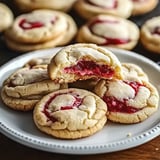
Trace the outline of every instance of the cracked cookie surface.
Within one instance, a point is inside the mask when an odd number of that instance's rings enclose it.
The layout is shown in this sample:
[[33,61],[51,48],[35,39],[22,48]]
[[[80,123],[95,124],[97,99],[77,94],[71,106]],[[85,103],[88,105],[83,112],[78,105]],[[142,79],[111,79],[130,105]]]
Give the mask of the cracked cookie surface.
[[71,89],[65,89],[53,92],[47,95],[40,101],[37,104],[34,110],[34,114],[33,115],[36,126],[42,131],[48,134],[58,138],[67,139],[75,139],[89,136],[97,132],[103,128],[107,120],[106,114],[107,110],[107,106],[106,106],[105,102],[96,95],[91,92],[85,90],[73,88],[69,88]]

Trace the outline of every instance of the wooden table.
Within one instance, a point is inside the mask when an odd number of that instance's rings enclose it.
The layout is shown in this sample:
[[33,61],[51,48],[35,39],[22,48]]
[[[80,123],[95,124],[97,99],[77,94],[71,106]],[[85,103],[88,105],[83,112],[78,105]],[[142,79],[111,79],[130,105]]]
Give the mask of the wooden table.
[[[110,160],[114,159],[125,160],[131,159],[129,160],[160,160],[160,136],[140,146],[130,149],[122,151],[111,153],[104,154],[90,155],[70,155],[51,153],[46,152],[27,147],[13,141],[0,133],[0,159],[3,160],[13,159],[20,160],[36,160],[34,159],[42,160],[46,159],[47,160],[53,159],[68,160],[72,159],[85,160]],[[19,55],[20,55],[20,53],[16,53],[8,49],[5,45],[5,44],[2,37],[0,40],[0,65],[1,65],[13,58]],[[151,59],[156,62],[160,60],[160,55],[154,54],[147,51],[142,47],[140,43],[139,43],[135,49],[132,51],[134,51],[147,57]],[[140,26],[143,24],[145,20],[153,16],[159,15],[160,13],[160,3],[157,8],[152,12],[143,16],[136,17],[131,19],[134,21]],[[71,12],[71,13],[78,22],[76,22],[80,25],[84,22],[80,20],[80,17],[77,18],[77,14],[73,12]],[[12,1],[7,1],[8,5],[10,5],[14,10],[14,6],[9,3]],[[5,2],[5,0],[2,1]]]
[[88,155],[70,155],[51,153],[45,152],[26,147],[11,140],[0,134],[0,159],[3,160],[15,159],[16,160],[64,160],[75,160],[73,159],[80,160],[128,160],[160,160],[160,136],[149,142],[145,144],[138,147],[122,151],[111,153],[106,154]]

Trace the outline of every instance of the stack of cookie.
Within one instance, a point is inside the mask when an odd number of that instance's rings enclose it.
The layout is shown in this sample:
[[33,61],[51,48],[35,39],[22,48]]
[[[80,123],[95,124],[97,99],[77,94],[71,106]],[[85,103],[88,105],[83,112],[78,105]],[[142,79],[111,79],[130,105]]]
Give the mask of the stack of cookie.
[[74,37],[77,31],[77,27],[72,17],[65,13],[57,11],[50,10],[46,10],[42,9],[43,10],[36,10],[32,12],[20,15],[21,16],[16,17],[11,27],[6,30],[5,35],[5,40],[8,47],[16,51],[26,52],[27,51],[36,50],[46,48],[54,47],[56,46],[68,44]]
[[[147,75],[140,67],[134,64],[126,63],[121,63],[117,57],[111,51],[93,44],[82,43],[66,46],[59,51],[52,57],[42,59],[32,60],[23,66],[26,66],[13,73],[4,83],[1,93],[2,99],[7,106],[19,110],[29,110],[33,109],[33,116],[36,126],[42,131],[57,138],[68,139],[75,139],[89,136],[101,130],[105,126],[107,119],[114,122],[130,124],[135,123],[142,122],[156,112],[158,108],[159,97],[157,89],[151,84]],[[32,106],[27,108],[31,102]]]

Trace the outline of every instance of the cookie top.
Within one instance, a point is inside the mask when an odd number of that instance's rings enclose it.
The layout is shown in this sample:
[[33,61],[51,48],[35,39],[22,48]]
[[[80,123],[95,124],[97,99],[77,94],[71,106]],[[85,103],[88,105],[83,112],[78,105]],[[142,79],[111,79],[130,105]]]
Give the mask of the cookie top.
[[129,0],[78,0],[75,4],[74,6],[76,11],[84,18],[89,19],[97,15],[102,14],[113,15],[122,17],[127,18],[131,15],[132,10],[133,6],[131,1]]
[[3,88],[1,93],[2,99],[6,105],[14,109],[21,110],[30,110],[34,108],[35,103],[45,95],[51,92],[62,88],[66,88],[68,87],[67,84],[61,84],[55,83],[51,80],[49,79],[47,71],[47,68],[33,67],[31,68],[27,67],[23,67],[25,68],[21,68],[16,71],[5,80],[2,88]]
[[[60,12],[51,10],[37,10],[32,12],[24,14],[21,15],[16,18],[11,28],[6,31],[6,36],[10,38],[10,39],[20,43],[31,43],[29,44],[36,43],[40,43],[48,41],[58,37],[58,36],[62,35],[67,31],[70,24],[69,22],[68,24],[68,18],[70,21],[71,17],[70,16],[65,14],[65,13]],[[73,28],[72,28],[73,30],[75,29]]]
[[15,0],[15,2],[18,8],[22,11],[31,11],[37,9],[50,9],[64,11],[68,11],[71,7],[72,9],[72,6],[76,0],[68,0],[66,4],[66,0],[52,0],[48,1],[40,0]]
[[9,27],[10,27],[13,21],[13,14],[11,10],[9,10],[11,9],[7,7],[9,6],[4,5],[6,4],[0,3],[0,32],[4,31],[5,30]]
[[159,27],[160,20],[160,16],[156,16],[158,17],[154,17],[148,20],[142,25],[141,30],[141,40],[143,45],[148,49],[154,52],[159,53],[160,53],[159,49],[160,49],[159,45],[160,43],[160,25]]
[[99,15],[93,18],[80,28],[80,29],[77,36],[77,40],[78,42],[95,43],[102,46],[110,46],[125,49],[132,49],[137,44],[139,37],[139,29],[136,24],[130,21],[123,18],[113,16],[105,15]]
[[34,120],[37,126],[40,130],[58,138],[69,139],[74,139],[89,136],[102,129],[107,119],[106,117],[107,107],[104,101],[94,94],[88,91],[79,89],[71,88],[70,89],[66,89],[57,91],[49,94],[39,101],[34,110]]
[[158,0],[131,0],[133,4],[133,8],[132,13],[133,16],[141,15],[149,12],[153,10],[158,4]]
[[130,63],[122,63],[123,79],[124,80],[135,81],[139,82],[144,81],[149,81],[148,75],[147,75],[141,67],[136,64]]
[[77,80],[83,80],[93,78],[103,78],[108,79],[117,78],[121,78],[121,64],[118,59],[113,53],[106,49],[98,46],[94,44],[87,44],[83,43],[81,44],[75,44],[67,46],[61,49],[52,59],[49,65],[48,66],[48,72],[51,79],[55,81],[60,83],[64,83],[73,82]]
[[108,118],[113,121],[123,123],[135,123],[143,121],[156,111],[158,107],[159,97],[157,89],[150,83],[146,81],[140,82],[134,81],[112,80],[104,81],[106,80],[101,80],[97,85],[95,88],[95,93],[103,99],[106,103],[108,107]]

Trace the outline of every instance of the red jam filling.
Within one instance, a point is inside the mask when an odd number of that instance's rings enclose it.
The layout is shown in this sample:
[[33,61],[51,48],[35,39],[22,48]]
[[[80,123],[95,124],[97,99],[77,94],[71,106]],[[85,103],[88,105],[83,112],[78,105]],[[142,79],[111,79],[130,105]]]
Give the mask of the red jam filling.
[[[119,45],[128,43],[131,41],[128,39],[121,39],[123,38],[119,39],[117,38],[113,38],[102,36],[101,37],[105,39],[105,42],[101,44],[98,44],[103,46],[108,45]],[[119,22],[115,20],[114,21],[110,20],[102,20],[98,19],[89,24],[89,28],[93,34],[96,34],[94,35],[101,36],[99,35],[98,35],[93,31],[93,29],[91,28],[95,27],[93,26],[99,23],[108,23],[117,24],[117,26]]]
[[157,28],[156,26],[152,32],[152,34],[160,35],[160,26],[157,26]]
[[[53,111],[54,112],[50,111],[49,113],[49,106],[52,101],[58,96],[63,94],[67,94],[67,93],[62,93],[60,94],[56,94],[47,101],[42,112],[43,112],[48,119],[46,120],[49,121],[56,122],[57,120],[55,117],[51,116],[51,112],[52,113],[57,111]],[[73,104],[65,106],[61,106],[60,109],[61,110],[68,110],[72,109],[77,108],[82,104],[82,98],[77,97],[80,95],[73,95],[75,94],[71,95],[74,96],[75,100],[73,103]],[[72,94],[73,93],[69,93],[68,94]],[[58,111],[60,110],[56,110]]]
[[92,75],[110,78],[113,77],[114,73],[114,70],[109,67],[110,66],[97,64],[95,62],[91,61],[80,60],[77,64],[70,67],[67,67],[63,70],[67,73],[71,73],[76,74],[81,76],[88,75]]
[[[87,3],[92,5],[95,6],[100,7],[106,9],[114,9],[118,7],[118,1],[117,0],[113,0],[112,6],[108,7],[102,4],[103,5],[98,5],[93,2],[90,0],[86,0]],[[106,1],[107,1],[108,0],[106,0]]]
[[22,29],[27,30],[37,28],[43,27],[45,25],[41,22],[37,22],[39,21],[35,22],[30,22],[25,19],[22,19],[19,24],[19,25]]
[[134,2],[144,2],[148,0],[146,0],[131,0]]
[[[131,114],[136,112],[142,109],[143,108],[136,108],[132,106],[128,106],[127,103],[127,99],[123,99],[123,101],[118,100],[114,97],[110,96],[104,96],[103,99],[106,103],[108,107],[108,111],[113,112],[118,112]],[[143,85],[137,82],[124,82],[127,84],[131,86],[135,91],[135,97],[137,94],[140,86],[144,86]]]

